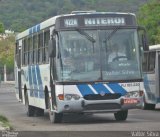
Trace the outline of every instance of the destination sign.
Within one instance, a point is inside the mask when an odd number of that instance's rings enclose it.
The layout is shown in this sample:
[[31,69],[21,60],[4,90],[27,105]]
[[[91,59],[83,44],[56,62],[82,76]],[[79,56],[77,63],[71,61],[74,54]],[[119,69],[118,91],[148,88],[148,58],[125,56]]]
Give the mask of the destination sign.
[[125,24],[125,19],[121,17],[117,17],[113,18],[85,18],[84,20],[84,24],[87,26],[109,26],[112,25],[110,26],[119,25],[125,25],[126,23]]
[[120,26],[124,27],[133,26],[137,26],[136,19],[134,15],[130,14],[118,14],[110,13],[112,14],[107,13],[109,14],[91,14],[77,15],[73,15],[63,16],[56,19],[56,21],[55,26],[57,30],[61,30],[66,29],[66,30],[74,28],[88,28],[99,29],[101,27],[109,27]]
[[77,19],[65,19],[64,22],[64,26],[67,27],[74,27],[78,26],[78,22]]
[[[84,26],[112,26],[119,25],[117,26],[122,25],[126,25],[125,18],[120,17],[117,17],[113,18],[84,18]],[[77,27],[78,25],[78,20],[76,19],[65,19],[64,22],[64,26],[67,27]]]

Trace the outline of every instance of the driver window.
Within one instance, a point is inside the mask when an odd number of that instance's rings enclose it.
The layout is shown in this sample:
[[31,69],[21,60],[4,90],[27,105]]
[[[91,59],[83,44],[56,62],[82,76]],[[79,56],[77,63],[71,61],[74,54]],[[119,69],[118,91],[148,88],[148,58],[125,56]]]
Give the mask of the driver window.
[[126,54],[125,52],[125,48],[124,44],[123,46],[121,42],[117,43],[117,42],[110,41],[109,44],[108,60],[108,63],[115,61],[118,61],[127,60]]

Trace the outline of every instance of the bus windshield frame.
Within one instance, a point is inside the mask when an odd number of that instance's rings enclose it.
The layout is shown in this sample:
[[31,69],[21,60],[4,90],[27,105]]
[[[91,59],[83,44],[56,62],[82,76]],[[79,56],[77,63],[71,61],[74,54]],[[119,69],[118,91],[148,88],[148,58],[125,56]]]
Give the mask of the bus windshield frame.
[[[83,82],[106,81],[124,81],[142,79],[140,60],[138,34],[136,27],[130,28],[126,28],[128,27],[122,28],[114,27],[109,29],[108,28],[102,29],[82,29],[62,30],[58,32],[58,40],[59,38],[58,47],[58,56],[56,62],[57,82]],[[121,53],[117,59],[113,61],[109,61],[109,55],[112,51],[115,44]]]

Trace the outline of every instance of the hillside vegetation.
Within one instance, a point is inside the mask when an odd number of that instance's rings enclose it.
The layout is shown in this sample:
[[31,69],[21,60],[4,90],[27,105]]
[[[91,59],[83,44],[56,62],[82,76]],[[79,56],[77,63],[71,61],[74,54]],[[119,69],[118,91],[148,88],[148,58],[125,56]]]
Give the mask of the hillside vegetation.
[[[17,32],[19,32],[40,22],[53,16],[58,14],[69,13],[74,10],[92,10],[103,11],[107,11],[118,12],[116,11],[125,12],[132,12],[136,13],[140,6],[147,2],[144,0],[44,0],[0,0],[0,20],[4,25],[6,29],[11,29]],[[147,0],[147,1],[151,1],[149,0]]]
[[11,72],[13,69],[12,69],[14,65],[14,56],[15,40],[15,36],[11,35],[5,39],[1,39],[0,42],[0,72],[3,70],[1,70],[4,64],[8,65],[7,66],[7,73]]
[[158,0],[156,1],[154,1],[151,3],[143,5],[139,10],[138,19],[139,17],[139,24],[145,26],[145,27],[147,31],[149,41],[150,45],[159,44],[160,44],[160,1]]

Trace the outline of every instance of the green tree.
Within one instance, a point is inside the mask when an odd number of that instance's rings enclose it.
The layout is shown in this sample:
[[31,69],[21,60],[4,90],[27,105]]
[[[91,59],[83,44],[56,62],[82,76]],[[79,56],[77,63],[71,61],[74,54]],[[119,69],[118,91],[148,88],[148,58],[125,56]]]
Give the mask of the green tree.
[[152,0],[44,0],[28,0],[30,1],[24,0],[1,0],[0,5],[0,21],[4,20],[3,21],[5,28],[13,30],[16,32],[20,32],[37,24],[49,18],[58,14],[62,14],[71,13],[71,11],[76,10],[90,10],[114,12],[119,12],[117,11],[124,12],[136,12],[139,6],[143,4],[147,1],[154,1]]
[[0,22],[0,33],[4,33],[5,29],[4,31],[4,27],[3,23]]
[[15,40],[15,36],[9,36],[8,38],[1,40],[0,41],[0,64],[2,67],[5,63],[7,67],[7,68],[9,71],[13,71],[14,63],[14,51],[15,45],[14,47]]
[[138,20],[139,24],[145,26],[147,31],[149,42],[150,45],[152,45],[160,43],[160,2],[157,0],[155,0],[146,4],[141,7],[138,13]]

